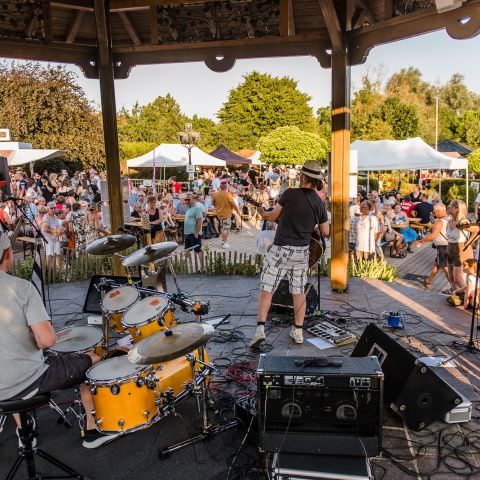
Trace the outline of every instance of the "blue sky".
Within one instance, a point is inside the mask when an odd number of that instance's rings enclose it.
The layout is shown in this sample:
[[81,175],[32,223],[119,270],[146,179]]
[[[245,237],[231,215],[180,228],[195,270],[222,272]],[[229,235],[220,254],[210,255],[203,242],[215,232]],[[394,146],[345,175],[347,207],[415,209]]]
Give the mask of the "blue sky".
[[[285,57],[279,58],[238,61],[230,72],[220,73],[211,72],[203,63],[194,63],[142,66],[133,68],[128,79],[116,81],[117,109],[123,106],[130,107],[138,100],[141,105],[147,103],[159,95],[163,96],[169,93],[178,101],[183,112],[188,115],[197,114],[215,119],[215,113],[227,98],[229,90],[235,87],[241,82],[244,75],[254,70],[278,76],[288,75],[298,81],[299,89],[312,97],[311,107],[328,105],[331,91],[330,80],[330,70],[322,69],[313,57]],[[453,40],[443,31],[406,40],[377,47],[373,49],[364,65],[352,67],[352,81],[354,85],[359,85],[362,76],[369,71],[375,72],[382,71],[385,78],[400,69],[411,66],[419,68],[423,73],[424,79],[430,82],[444,82],[457,72],[463,74],[468,87],[480,95],[480,36],[467,40]],[[85,79],[79,70],[75,68],[80,83],[88,96],[96,103],[100,105],[98,81]]]

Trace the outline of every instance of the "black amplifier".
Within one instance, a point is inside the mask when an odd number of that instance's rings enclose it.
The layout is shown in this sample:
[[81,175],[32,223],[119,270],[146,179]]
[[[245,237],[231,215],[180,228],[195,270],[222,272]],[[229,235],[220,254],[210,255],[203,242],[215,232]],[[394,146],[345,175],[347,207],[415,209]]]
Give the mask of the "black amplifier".
[[353,358],[349,357],[280,357],[261,354],[257,371],[257,408],[259,431],[259,441],[261,450],[268,452],[311,453],[331,455],[343,455],[376,456],[380,452],[382,436],[383,374],[376,357]]

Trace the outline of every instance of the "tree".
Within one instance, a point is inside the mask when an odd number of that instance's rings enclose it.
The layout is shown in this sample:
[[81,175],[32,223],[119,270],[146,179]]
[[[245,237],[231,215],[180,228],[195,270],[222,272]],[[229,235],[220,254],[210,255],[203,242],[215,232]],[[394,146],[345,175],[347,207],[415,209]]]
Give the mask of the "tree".
[[223,105],[217,115],[221,122],[227,124],[235,124],[245,126],[257,139],[280,127],[287,126],[295,126],[305,131],[313,132],[316,128],[312,110],[308,103],[312,99],[297,89],[297,82],[287,77],[276,77],[258,72],[254,72],[245,76],[243,82],[238,86],[230,91],[228,99]]
[[258,148],[262,153],[262,160],[273,163],[298,164],[302,164],[307,160],[311,159],[318,160],[325,160],[328,152],[328,146],[327,141],[316,134],[302,131],[297,127],[288,127],[280,127],[260,139],[258,143]]
[[394,96],[387,98],[380,109],[380,113],[381,119],[390,125],[395,139],[404,139],[417,136],[419,135],[419,120],[417,107],[414,105],[409,105],[401,101],[399,97]]
[[471,110],[466,112],[458,120],[456,124],[456,131],[459,141],[468,145],[474,148],[480,147],[480,110]]
[[480,174],[480,148],[479,148],[475,150],[468,156],[468,164],[469,172],[472,172],[476,174]]
[[463,75],[457,73],[453,75],[443,88],[440,91],[440,97],[443,103],[444,103],[451,109],[459,114],[460,114],[467,110],[480,108],[480,97],[472,92],[470,92],[465,84]]
[[127,170],[126,164],[127,160],[135,158],[144,154],[152,150],[156,147],[156,144],[152,142],[133,142],[122,141],[120,144],[120,159],[123,172]]
[[317,109],[318,134],[327,141],[329,146],[331,145],[331,107],[321,107]]
[[0,109],[2,117],[1,123],[3,127],[10,129],[15,140],[30,143],[36,148],[62,149],[65,153],[62,159],[67,162],[81,162],[85,168],[93,167],[104,169],[105,163],[101,117],[96,111],[77,82],[74,74],[59,66],[43,66],[38,63],[30,63],[14,64],[0,63]]
[[119,130],[120,141],[137,142],[151,142],[158,145],[162,143],[178,143],[177,133],[182,131],[188,119],[181,111],[179,105],[173,97],[169,94],[164,97],[159,96],[156,99],[144,106],[134,105],[131,111],[125,110],[120,111]]

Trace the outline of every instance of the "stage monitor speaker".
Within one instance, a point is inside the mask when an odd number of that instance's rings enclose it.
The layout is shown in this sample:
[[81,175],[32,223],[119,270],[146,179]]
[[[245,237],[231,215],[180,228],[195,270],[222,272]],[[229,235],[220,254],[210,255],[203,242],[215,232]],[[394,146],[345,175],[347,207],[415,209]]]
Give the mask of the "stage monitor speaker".
[[[83,313],[102,314],[101,301],[101,295],[100,291],[96,288],[100,282],[101,279],[104,278],[115,281],[117,283],[123,285],[128,285],[128,278],[124,276],[104,275],[92,275],[83,307]],[[140,280],[138,276],[136,277],[132,277],[132,281],[136,282]]]
[[[293,299],[291,294],[289,291],[289,283],[287,279],[281,280],[277,289],[274,293],[272,301],[272,312],[278,314],[292,314],[293,310]],[[307,296],[306,303],[306,310],[307,314],[312,314],[315,310],[317,303],[317,291],[311,283],[307,283],[305,290]]]
[[6,157],[0,156],[0,188],[3,197],[9,196],[11,195],[10,186],[10,179],[8,167],[8,162]]
[[431,368],[420,362],[415,354],[407,349],[377,325],[372,323],[367,326],[352,353],[352,357],[376,356],[384,373],[384,404],[392,409],[403,418],[409,429],[416,430],[421,430],[436,420],[441,420],[445,414],[462,402],[461,396],[443,379]]

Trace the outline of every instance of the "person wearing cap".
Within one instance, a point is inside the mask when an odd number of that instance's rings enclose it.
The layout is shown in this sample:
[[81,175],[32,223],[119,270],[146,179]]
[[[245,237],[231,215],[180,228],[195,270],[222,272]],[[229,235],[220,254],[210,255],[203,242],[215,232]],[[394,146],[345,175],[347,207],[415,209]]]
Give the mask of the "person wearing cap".
[[53,260],[60,271],[61,263],[61,251],[60,238],[64,232],[62,225],[62,221],[57,217],[56,203],[52,201],[47,203],[47,213],[43,218],[41,227],[46,239],[48,243],[45,244],[45,252],[47,263],[48,268]]
[[63,354],[47,355],[43,352],[55,345],[57,338],[50,319],[38,292],[32,283],[8,274],[13,266],[14,255],[7,234],[0,229],[0,312],[0,328],[3,332],[0,336],[0,364],[4,366],[0,380],[0,400],[15,400],[29,398],[33,395],[72,388],[80,384],[80,393],[85,413],[85,433],[82,445],[86,448],[95,448],[117,437],[119,435],[107,436],[99,434],[95,428],[95,419],[93,415],[94,405],[88,386],[84,383],[86,371],[94,364],[100,361],[100,357],[91,351],[83,354]]
[[272,301],[273,294],[279,285],[281,280],[286,277],[289,283],[289,290],[293,297],[294,315],[294,323],[289,334],[297,344],[303,343],[303,326],[306,308],[306,301],[305,288],[308,278],[309,245],[316,225],[323,236],[329,236],[329,230],[326,205],[315,192],[323,187],[320,162],[313,160],[309,160],[302,166],[300,180],[301,184],[300,188],[289,188],[280,196],[273,210],[268,212],[262,208],[258,211],[263,219],[272,222],[278,221],[278,225],[273,243],[265,257],[260,280],[260,291],[258,301],[258,310],[257,327],[249,347],[256,347],[265,340],[265,325]]

